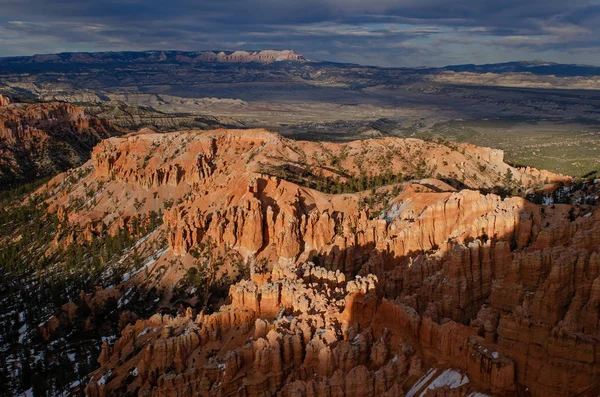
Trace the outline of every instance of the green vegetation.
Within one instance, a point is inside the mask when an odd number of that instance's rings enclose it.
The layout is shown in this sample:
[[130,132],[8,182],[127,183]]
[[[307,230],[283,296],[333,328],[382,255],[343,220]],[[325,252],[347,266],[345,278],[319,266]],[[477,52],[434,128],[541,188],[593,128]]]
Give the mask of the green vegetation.
[[45,184],[53,178],[51,177],[47,177],[31,182],[22,184],[18,186],[8,190],[0,190],[0,203],[10,202],[18,198],[22,198],[28,194],[34,191]]
[[[245,262],[237,252],[230,251],[223,255],[217,254],[218,248],[213,242],[198,244],[200,245],[189,253],[194,259],[194,266],[189,269],[186,274],[178,283],[175,288],[172,301],[182,301],[193,296],[198,299],[195,306],[196,311],[206,310],[211,311],[217,308],[219,302],[226,298],[231,285],[243,279],[250,279],[249,265]],[[225,266],[232,270],[226,271]]]
[[[157,229],[162,223],[162,214],[153,211],[143,215],[129,218],[125,227],[114,234],[107,233],[107,228],[85,233],[76,226],[60,220],[57,214],[48,212],[49,193],[32,193],[42,182],[37,182],[3,193],[0,208],[0,269],[3,279],[0,288],[0,338],[7,348],[0,351],[0,385],[7,394],[13,394],[9,386],[31,391],[37,396],[62,394],[74,381],[83,381],[86,375],[97,366],[95,359],[99,355],[100,335],[114,335],[119,320],[116,300],[110,298],[102,308],[90,307],[79,297],[81,292],[92,292],[97,287],[120,283],[125,272],[140,269],[142,258],[136,246],[137,242]],[[38,325],[42,325],[68,301],[76,303],[77,310],[69,334],[62,336],[67,339],[59,344],[47,343],[41,337]],[[91,200],[104,185],[85,185],[83,197],[70,203],[72,208],[79,208],[84,200]],[[72,186],[88,174],[89,170],[80,170],[67,177],[66,186]],[[94,321],[88,330],[82,323],[89,317]],[[55,240],[72,241],[65,246],[55,244]],[[167,241],[158,239],[153,244],[164,246]],[[149,292],[145,298],[155,299]],[[152,308],[149,303],[141,307]]]
[[359,177],[356,177],[345,174],[337,175],[335,179],[314,174],[307,169],[287,164],[283,164],[270,172],[271,175],[300,185],[331,194],[354,193],[384,186],[400,183],[407,180],[425,178],[431,175],[423,173],[418,176],[412,175],[385,173],[374,176],[363,175]]
[[421,139],[424,133],[456,142],[468,142],[481,146],[491,147],[504,150],[505,154],[505,161],[522,166],[528,166],[573,176],[583,176],[588,173],[600,169],[600,136],[598,132],[598,125],[588,124],[584,122],[560,123],[555,122],[519,119],[494,119],[490,120],[466,120],[445,122],[435,125],[430,132],[417,132],[414,136]]

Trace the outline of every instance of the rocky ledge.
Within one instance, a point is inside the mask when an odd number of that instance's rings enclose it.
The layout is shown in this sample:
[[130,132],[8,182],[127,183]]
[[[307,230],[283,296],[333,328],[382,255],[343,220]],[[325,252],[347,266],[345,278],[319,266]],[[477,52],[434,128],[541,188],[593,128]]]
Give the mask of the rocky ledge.
[[[114,344],[106,343],[85,392],[97,396],[133,393],[158,396],[233,395],[331,396],[468,395],[475,392],[504,395],[564,396],[598,392],[600,371],[600,332],[598,317],[600,305],[600,210],[593,202],[539,206],[520,197],[502,197],[481,192],[505,183],[528,189],[551,189],[554,183],[571,184],[570,178],[536,170],[513,168],[503,162],[501,152],[469,145],[452,145],[408,139],[377,139],[339,144],[290,141],[264,130],[163,133],[143,132],[125,137],[107,139],[96,147],[86,169],[93,171],[62,194],[66,176],[58,177],[47,186],[54,198],[49,208],[71,223],[80,225],[85,232],[71,239],[84,239],[103,230],[117,230],[133,215],[164,208],[162,232],[166,233],[168,246],[147,267],[115,289],[146,288],[170,293],[203,247],[211,246],[216,253],[235,252],[250,269],[248,277],[230,286],[228,297],[214,312],[195,313],[191,306],[177,316],[159,315],[129,323]],[[370,189],[338,193],[310,188],[310,182],[340,190],[361,182],[360,175],[369,175]],[[101,186],[85,209],[70,210],[69,203],[90,186]],[[233,264],[224,261],[220,276],[236,274]],[[389,174],[413,175],[424,170],[423,178],[390,179]],[[337,185],[321,184],[332,179]]]

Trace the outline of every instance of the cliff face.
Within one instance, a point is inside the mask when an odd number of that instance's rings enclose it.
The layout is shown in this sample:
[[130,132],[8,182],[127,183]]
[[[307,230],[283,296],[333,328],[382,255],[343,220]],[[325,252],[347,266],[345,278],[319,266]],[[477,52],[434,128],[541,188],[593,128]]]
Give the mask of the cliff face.
[[[80,183],[102,185],[89,209],[68,214],[69,222],[83,225],[116,224],[106,209],[120,207],[122,218],[165,205],[163,231],[167,234],[168,250],[156,265],[166,269],[152,287],[169,289],[182,275],[172,263],[189,260],[194,252],[209,244],[217,251],[236,251],[250,267],[250,277],[229,287],[229,303],[211,314],[187,312],[177,317],[154,316],[126,327],[114,345],[105,345],[86,392],[98,396],[130,392],[156,396],[221,395],[320,395],[374,396],[445,392],[465,395],[475,390],[501,394],[529,392],[536,396],[597,393],[600,370],[598,312],[600,301],[600,210],[590,205],[539,206],[517,197],[507,199],[466,189],[459,191],[435,178],[398,182],[355,193],[327,194],[301,185],[305,177],[332,178],[342,184],[358,175],[411,174],[416,163],[445,180],[457,179],[476,189],[491,189],[509,169],[515,182],[526,186],[539,184],[540,171],[512,168],[502,162],[502,152],[467,145],[455,147],[415,140],[385,139],[340,144],[293,142],[262,130],[161,134],[144,133],[102,141],[94,150],[90,164],[94,171]],[[153,274],[129,278],[121,289],[143,286]],[[60,211],[80,188],[75,187],[50,208]],[[544,174],[551,181],[570,181],[558,175]],[[60,189],[62,177],[58,177],[47,189]],[[286,181],[276,176],[284,168]]]
[[0,107],[7,106],[10,104],[10,99],[0,94]]
[[86,116],[81,108],[66,103],[22,104],[9,105],[8,99],[0,97],[1,106],[0,111],[0,182],[6,186],[18,181],[25,181],[43,177],[80,165],[87,160],[94,145],[102,139],[121,133],[116,129],[111,127],[107,122]]
[[294,52],[293,50],[283,50],[279,51],[275,50],[263,50],[261,51],[252,52],[244,51],[236,51],[231,53],[219,52],[217,53],[210,51],[200,53],[195,57],[181,55],[176,59],[183,61],[226,62],[262,62],[267,63],[279,61],[296,61],[305,60],[303,56]]
[[179,51],[155,51],[133,52],[107,52],[85,53],[69,53],[38,55],[23,57],[5,58],[0,61],[5,64],[12,65],[23,63],[30,64],[64,64],[71,65],[76,64],[80,65],[91,64],[118,64],[122,63],[131,64],[142,64],[151,63],[155,64],[210,62],[244,63],[253,62],[269,63],[280,61],[303,61],[307,59],[291,50],[277,50],[243,51],[220,51],[216,52],[210,51],[193,52]]

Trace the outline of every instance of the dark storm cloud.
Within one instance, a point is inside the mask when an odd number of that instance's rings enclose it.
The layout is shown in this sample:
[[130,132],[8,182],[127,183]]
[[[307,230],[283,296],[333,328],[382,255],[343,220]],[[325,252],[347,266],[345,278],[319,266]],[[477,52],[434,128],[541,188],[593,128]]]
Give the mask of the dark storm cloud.
[[500,1],[464,0],[447,1],[437,0],[262,0],[168,0],[106,0],[0,0],[0,55],[16,55],[42,52],[141,49],[181,49],[185,50],[226,49],[292,48],[313,58],[385,65],[435,65],[464,61],[481,62],[548,56],[558,61],[582,61],[600,63],[595,54],[600,38],[600,3],[588,0],[504,0]]

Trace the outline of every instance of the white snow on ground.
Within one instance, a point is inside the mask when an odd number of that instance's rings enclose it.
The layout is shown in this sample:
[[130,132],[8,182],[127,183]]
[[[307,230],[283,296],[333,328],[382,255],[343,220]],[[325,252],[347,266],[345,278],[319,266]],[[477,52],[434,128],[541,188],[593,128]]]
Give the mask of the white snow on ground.
[[109,370],[109,371],[102,376],[97,382],[97,383],[99,386],[103,386],[105,385],[107,380],[110,376],[112,371]]
[[104,343],[112,343],[116,341],[117,337],[116,335],[112,336],[103,336],[101,337],[101,341]]
[[3,318],[10,316],[12,316],[15,312],[16,314],[16,310],[12,310],[12,311],[0,315],[0,319]]
[[44,351],[40,351],[38,354],[34,354],[33,356],[35,360],[36,363],[42,359],[43,359],[45,354]]
[[424,376],[420,378],[418,382],[410,389],[406,395],[406,397],[412,397],[426,384],[427,384],[437,371],[437,369],[430,369]]
[[430,383],[426,389],[419,396],[424,396],[427,390],[432,390],[446,386],[447,386],[451,389],[457,388],[469,382],[469,378],[467,376],[460,373],[452,369],[446,369]]
[[159,230],[162,225],[160,225],[148,234],[137,241],[135,245],[137,247],[147,240],[150,236],[158,230]]
[[40,327],[45,326],[48,321],[53,317],[51,314],[50,316],[46,318],[46,319],[39,323],[38,327]]
[[133,272],[133,276],[134,275],[149,267],[153,264],[162,256],[167,252],[168,252],[170,248],[166,246],[166,248],[160,250],[155,253],[148,258],[146,260],[139,269]]
[[24,342],[25,338],[27,335],[28,326],[27,324],[23,324],[19,329],[18,331],[19,333],[19,338],[18,340],[21,345]]
[[139,371],[138,371],[137,367],[133,369],[131,373],[133,376],[137,377],[139,375]]
[[[406,397],[413,397],[417,395],[420,397],[425,396],[428,390],[433,390],[447,386],[451,389],[455,389],[469,383],[469,378],[457,371],[452,369],[447,369],[438,374],[438,369],[432,368],[416,382],[408,392],[407,391]],[[484,397],[484,395],[479,396],[473,396],[476,397]]]
[[491,397],[488,395],[483,393],[477,392],[472,392],[472,393],[467,396],[470,397]]
[[78,210],[86,207],[102,193],[102,189],[100,189],[94,196],[89,199],[83,204],[78,208]]
[[30,388],[23,393],[19,394],[18,397],[34,397],[33,390],[34,389]]
[[[159,230],[162,225],[156,228],[152,231],[138,240],[135,244],[136,248],[143,243],[158,230]],[[120,258],[116,263],[117,266],[121,265],[130,255],[133,251],[133,247],[124,251],[122,256]],[[101,277],[104,279],[108,278],[113,270],[112,267],[110,267],[102,273]],[[136,274],[136,272],[132,273],[134,274],[127,273],[123,276],[124,278],[123,282],[127,281],[130,277]],[[114,288],[114,284],[113,286],[107,287],[105,288]],[[159,253],[163,250],[159,251]]]
[[128,304],[130,300],[129,294],[133,291],[134,287],[130,287],[120,299],[119,298],[118,304],[118,308],[120,308],[123,306]]
[[412,202],[411,198],[404,203],[400,205],[395,205],[391,207],[389,211],[382,215],[388,224],[401,215],[402,211]]
[[494,359],[498,359],[500,356],[498,352],[492,352],[492,356]]
[[142,264],[140,268],[131,272],[124,273],[122,282],[125,282],[142,271],[148,268],[154,264],[157,260],[167,252],[171,248],[167,247],[156,252],[146,259]]
[[151,327],[147,327],[147,328],[140,332],[137,336],[138,337],[145,335],[150,331]]
[[[163,255],[168,252],[170,248],[166,247],[154,253],[143,262],[140,268],[130,273],[128,272],[124,274],[122,282],[125,282],[145,269],[149,268],[151,266]],[[128,304],[132,297],[129,296],[133,289],[133,286],[119,299],[118,306],[120,308],[123,306]]]

